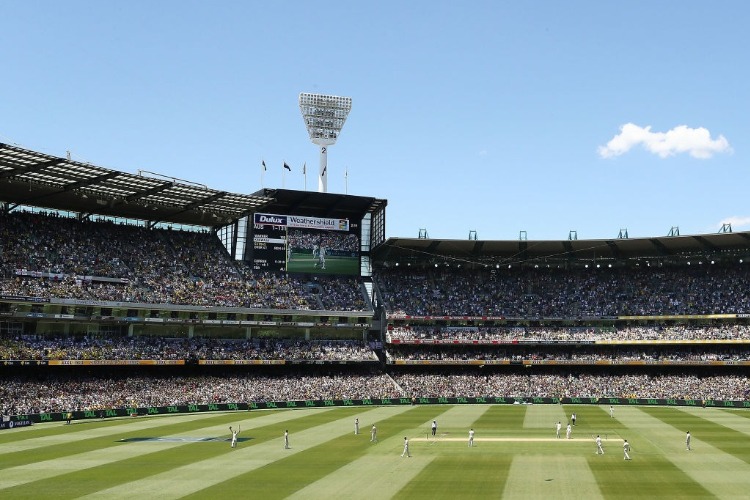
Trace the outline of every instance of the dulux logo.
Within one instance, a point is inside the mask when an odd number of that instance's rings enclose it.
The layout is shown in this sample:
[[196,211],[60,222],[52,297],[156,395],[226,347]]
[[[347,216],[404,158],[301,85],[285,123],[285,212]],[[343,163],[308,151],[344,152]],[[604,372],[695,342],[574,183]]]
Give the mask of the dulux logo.
[[258,222],[261,223],[275,224],[279,225],[285,223],[285,220],[283,218],[266,215],[258,215]]

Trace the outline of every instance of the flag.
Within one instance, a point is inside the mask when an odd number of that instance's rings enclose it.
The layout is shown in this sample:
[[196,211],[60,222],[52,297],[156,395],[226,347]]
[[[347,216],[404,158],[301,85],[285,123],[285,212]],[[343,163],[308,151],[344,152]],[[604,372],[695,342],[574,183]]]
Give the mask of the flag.
[[265,171],[267,170],[266,165],[264,160],[263,159],[262,164],[263,170]]
[[306,173],[306,161],[303,165],[303,172],[302,172],[304,176]]
[[285,162],[284,161],[283,168],[289,171],[291,171],[291,169],[289,165]]

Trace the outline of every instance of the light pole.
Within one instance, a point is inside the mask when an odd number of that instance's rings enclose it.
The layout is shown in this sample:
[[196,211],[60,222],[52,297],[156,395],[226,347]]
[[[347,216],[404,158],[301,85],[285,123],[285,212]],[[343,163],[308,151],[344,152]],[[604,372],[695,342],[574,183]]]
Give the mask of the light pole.
[[347,117],[351,109],[352,99],[348,97],[305,93],[300,93],[299,98],[300,109],[312,142],[320,147],[319,187],[318,191],[323,193],[327,192],[327,148],[335,143]]

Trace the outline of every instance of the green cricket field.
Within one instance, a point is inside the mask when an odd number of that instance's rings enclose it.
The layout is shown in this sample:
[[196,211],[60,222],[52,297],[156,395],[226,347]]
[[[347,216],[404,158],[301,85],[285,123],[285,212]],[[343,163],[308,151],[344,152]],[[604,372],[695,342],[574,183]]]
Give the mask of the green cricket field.
[[[398,407],[362,407],[268,410],[140,417],[48,423],[0,431],[0,497],[4,499],[27,498],[220,498],[379,499],[594,498],[748,498],[750,494],[750,411],[699,407],[615,407],[611,418],[608,406],[512,405],[419,405]],[[578,415],[570,439],[565,439],[565,427],[572,412]],[[229,426],[240,429],[237,446],[232,449]],[[605,454],[596,454],[595,435],[601,435]],[[623,439],[631,444],[630,460],[624,460]],[[408,438],[411,457],[402,457],[404,437]],[[468,447],[468,430],[475,429],[474,447]],[[563,424],[562,438],[557,439],[555,429],[558,420]],[[686,431],[692,433],[691,451],[686,450]],[[284,430],[289,432],[289,449],[284,449]],[[431,421],[437,420],[436,437],[431,436]],[[377,430],[377,442],[370,440],[373,424]],[[360,434],[354,434],[354,419],[359,419]]]

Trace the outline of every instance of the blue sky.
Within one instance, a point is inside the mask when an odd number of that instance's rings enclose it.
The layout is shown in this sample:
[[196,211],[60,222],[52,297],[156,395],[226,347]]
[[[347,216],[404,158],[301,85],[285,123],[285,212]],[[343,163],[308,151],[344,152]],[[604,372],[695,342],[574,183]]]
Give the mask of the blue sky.
[[[731,222],[735,231],[750,230],[750,205],[747,201],[750,130],[749,2],[647,1],[617,2],[502,1],[258,2],[137,1],[123,2],[4,1],[0,45],[3,55],[0,83],[0,141],[75,159],[134,174],[141,169],[205,184],[216,189],[250,193],[263,187],[305,189],[302,165],[307,163],[306,189],[317,191],[318,148],[310,142],[296,102],[301,91],[353,97],[352,111],[328,158],[328,192],[387,198],[387,237],[415,237],[425,228],[431,238],[466,239],[472,230],[485,240],[514,240],[524,230],[529,240],[564,239],[574,230],[580,239],[614,238],[624,228],[631,237],[665,236],[676,225],[682,235],[717,232],[723,222]],[[261,160],[269,166],[262,178]]]

